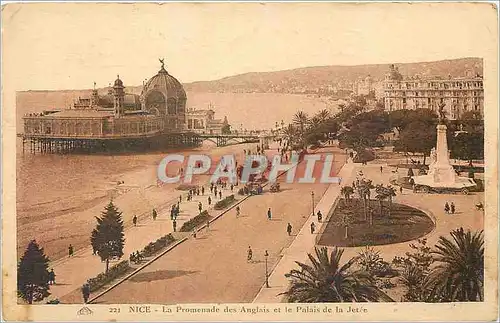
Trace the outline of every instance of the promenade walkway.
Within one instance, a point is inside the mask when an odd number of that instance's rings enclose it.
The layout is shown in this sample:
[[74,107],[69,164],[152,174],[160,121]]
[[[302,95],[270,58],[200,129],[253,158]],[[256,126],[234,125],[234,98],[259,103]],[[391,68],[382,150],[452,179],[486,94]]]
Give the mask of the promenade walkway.
[[296,267],[296,261],[307,263],[307,254],[312,252],[316,243],[317,234],[311,234],[310,229],[311,223],[314,222],[316,226],[316,232],[321,232],[322,226],[326,225],[327,216],[332,208],[332,205],[339,195],[341,189],[342,183],[351,183],[355,167],[351,160],[343,166],[338,175],[341,179],[340,185],[335,183],[330,185],[315,208],[316,213],[319,211],[324,215],[323,222],[319,223],[316,215],[310,214],[308,218],[292,243],[289,247],[283,250],[280,261],[269,276],[269,289],[264,285],[259,292],[253,301],[255,303],[273,303],[280,302],[283,296],[278,295],[287,290],[288,280],[284,275],[292,269]]
[[[51,263],[49,268],[53,268],[56,275],[56,284],[50,287],[50,296],[42,301],[42,304],[48,300],[57,298],[64,302],[64,296],[73,293],[79,295],[79,290],[84,283],[90,278],[94,277],[105,270],[105,263],[101,262],[99,256],[93,254],[92,248],[90,246],[75,253],[73,257],[62,258]],[[110,267],[116,263],[124,259],[128,259],[129,255],[133,252],[142,250],[146,245],[161,237],[173,232],[172,222],[170,218],[170,208],[167,207],[162,210],[158,210],[158,216],[156,220],[152,220],[152,214],[146,218],[139,219],[137,226],[126,227],[124,234],[125,234],[124,256],[121,260],[110,262]],[[202,203],[203,210],[208,210],[213,218],[223,211],[216,211],[212,208],[216,202],[219,201],[219,197],[215,198],[210,192],[209,186],[205,186],[205,195],[194,195],[192,201],[186,201],[187,193],[183,191],[179,191],[179,195],[182,195],[182,201],[180,204],[180,213],[176,220],[177,224],[177,230],[179,230],[185,222],[199,214],[198,203]],[[231,194],[229,186],[223,190],[223,198]],[[208,196],[211,196],[212,204],[208,209]],[[178,237],[189,233],[177,233]],[[234,190],[235,197],[237,197],[237,186]],[[175,203],[173,200],[171,204]]]

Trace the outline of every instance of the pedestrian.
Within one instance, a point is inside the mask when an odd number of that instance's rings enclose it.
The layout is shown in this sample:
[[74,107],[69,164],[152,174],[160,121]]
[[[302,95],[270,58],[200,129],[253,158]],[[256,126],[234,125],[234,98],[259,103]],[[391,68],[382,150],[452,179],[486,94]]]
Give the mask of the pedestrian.
[[174,219],[172,223],[173,227],[173,231],[176,232],[177,224],[176,220]]
[[210,221],[211,220],[207,219],[207,224],[206,225],[207,231],[209,231]]
[[340,181],[338,183],[340,187],[342,179],[342,178],[339,177],[338,180]]
[[193,232],[193,234],[192,234],[194,239],[198,238],[197,237],[197,232],[196,228]]
[[74,253],[74,249],[71,243],[68,248],[68,253],[69,257],[72,257]]
[[172,205],[171,212],[170,211],[171,220],[173,220],[175,216],[176,209],[175,205],[176,204]]
[[319,210],[317,213],[318,222],[322,222],[322,214]]
[[400,186],[400,194],[404,193],[403,192],[403,188],[404,187]]
[[214,190],[213,182],[210,187],[210,193],[213,193],[213,188]]
[[267,214],[268,220],[271,220],[272,216],[271,208],[268,208]]
[[153,208],[152,215],[153,220],[156,220],[157,216],[157,211],[154,209]]
[[201,189],[201,194],[204,195],[205,190],[203,185]]
[[180,195],[179,198],[179,203],[182,202],[182,195]]
[[313,221],[310,226],[311,235],[312,234],[316,233],[315,232],[315,224]]
[[82,295],[84,300],[84,303],[87,303],[90,296],[90,287],[88,283],[84,283],[81,290],[82,291]]
[[214,189],[214,195],[216,199],[217,196],[217,186],[215,186]]
[[230,187],[231,192],[233,192],[234,186],[235,185],[231,184]]
[[446,202],[444,208],[445,212],[448,214],[450,210],[450,206],[449,206],[448,202]]
[[200,202],[199,201],[198,206],[199,211],[201,214],[202,208],[202,203]]
[[355,183],[353,180],[352,185],[353,189],[357,188],[356,187]]
[[49,282],[47,282],[51,285],[55,284],[55,274],[53,269],[51,269],[51,271],[49,273]]
[[196,195],[199,196],[200,195],[200,191],[199,186],[196,191]]
[[384,167],[380,166],[380,173],[383,173],[383,168]]
[[289,223],[288,222],[287,228],[287,232],[290,237],[292,230],[292,225]]
[[455,214],[455,205],[452,201],[451,203],[450,208],[452,214]]
[[251,247],[249,245],[247,252],[247,262],[251,262],[253,254]]
[[208,204],[210,207],[211,204],[211,200],[212,202],[210,195],[208,198]]
[[238,206],[240,205],[236,206],[236,216],[237,218],[240,214],[240,206]]
[[137,220],[138,220],[136,215],[134,215],[133,220],[133,225],[136,226],[137,224]]
[[219,199],[222,199],[222,191],[219,191]]

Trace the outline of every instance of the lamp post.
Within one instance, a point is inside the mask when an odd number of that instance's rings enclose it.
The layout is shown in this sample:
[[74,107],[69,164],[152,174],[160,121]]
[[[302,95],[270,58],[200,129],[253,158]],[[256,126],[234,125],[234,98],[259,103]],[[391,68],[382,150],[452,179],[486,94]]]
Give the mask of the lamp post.
[[267,288],[271,287],[269,285],[269,281],[268,277],[269,279],[268,270],[268,257],[269,255],[267,249],[265,252],[265,267],[266,283],[266,288]]
[[314,217],[315,212],[314,197],[314,192],[311,192],[312,200],[312,214]]

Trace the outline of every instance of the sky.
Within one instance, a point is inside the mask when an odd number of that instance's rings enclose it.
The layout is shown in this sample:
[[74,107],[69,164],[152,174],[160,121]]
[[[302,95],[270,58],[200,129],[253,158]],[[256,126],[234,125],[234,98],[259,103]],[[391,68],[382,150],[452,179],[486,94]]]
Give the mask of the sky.
[[416,62],[465,57],[482,57],[495,48],[497,31],[491,27],[496,18],[495,8],[488,4],[414,4],[268,3],[236,3],[118,4],[77,4],[16,4],[4,6],[2,12],[3,77],[9,80],[9,89],[21,90],[54,89],[78,89],[91,88],[94,81],[102,88],[119,76],[127,86],[138,85],[158,71],[160,67],[159,58],[164,58],[167,70],[183,83],[202,80],[212,80],[247,72],[273,71],[310,66]]

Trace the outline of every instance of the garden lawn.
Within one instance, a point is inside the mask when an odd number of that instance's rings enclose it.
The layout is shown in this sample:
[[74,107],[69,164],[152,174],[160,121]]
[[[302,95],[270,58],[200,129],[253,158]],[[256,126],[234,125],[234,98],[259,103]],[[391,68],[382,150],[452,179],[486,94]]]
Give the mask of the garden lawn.
[[[424,212],[402,204],[392,203],[391,216],[388,215],[388,203],[386,200],[383,205],[382,217],[380,214],[380,204],[378,200],[372,200],[368,203],[373,211],[373,224],[371,227],[368,221],[364,221],[363,208],[363,204],[361,200],[353,199],[348,203],[342,198],[337,205],[324,230],[321,234],[317,244],[327,246],[351,247],[371,245],[384,245],[410,241],[423,236],[432,231],[434,227],[434,223]],[[353,210],[353,220],[351,225],[348,229],[348,236],[346,240],[345,236],[345,227],[338,224],[344,215],[349,210]]]

